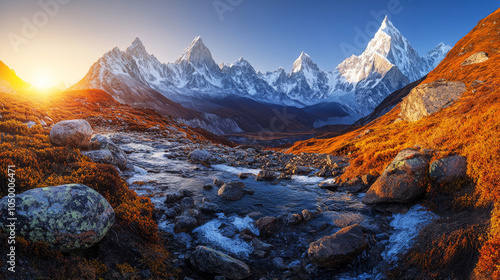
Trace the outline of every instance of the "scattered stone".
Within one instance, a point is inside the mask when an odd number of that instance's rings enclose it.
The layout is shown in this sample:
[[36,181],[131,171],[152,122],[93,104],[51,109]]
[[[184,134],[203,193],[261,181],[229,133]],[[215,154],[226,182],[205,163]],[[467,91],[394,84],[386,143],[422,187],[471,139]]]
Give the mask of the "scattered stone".
[[283,172],[279,175],[278,180],[290,180],[292,179],[291,175],[287,174]]
[[309,245],[308,254],[309,259],[316,265],[322,267],[337,267],[346,264],[350,262],[365,250],[367,243],[365,236],[358,224],[357,224],[343,228],[332,236],[326,236],[314,242]]
[[272,259],[272,263],[279,269],[285,269],[286,267],[286,266],[284,262],[283,258],[279,257],[276,257]]
[[184,232],[188,232],[194,229],[197,225],[197,221],[195,217],[185,215],[181,215],[176,217],[175,220],[174,232],[177,233]]
[[190,259],[191,264],[197,269],[203,272],[214,274],[219,274],[224,276],[230,279],[243,279],[251,276],[251,272],[249,267],[241,261],[223,253],[207,247],[202,246],[198,246],[191,256]]
[[337,191],[337,190],[339,186],[338,184],[329,182],[330,181],[323,181],[325,182],[320,182],[318,185],[320,188],[329,190],[330,191]]
[[466,91],[466,85],[460,82],[452,82],[441,80],[419,85],[411,90],[411,92],[405,97],[401,103],[401,114],[402,118],[411,122],[417,121],[424,117],[436,112],[450,105],[455,101],[458,100],[461,94]]
[[273,245],[263,242],[256,237],[252,239],[252,244],[253,248],[257,250],[268,251],[273,248]]
[[165,216],[169,219],[173,219],[177,216],[177,212],[172,208],[169,208],[165,210]]
[[231,224],[222,223],[218,228],[221,234],[222,235],[229,238],[234,237],[238,232],[238,230],[235,225]]
[[165,199],[164,203],[167,204],[174,203],[178,201],[184,197],[178,192],[174,192],[172,193],[168,193],[165,195]]
[[258,181],[273,181],[275,178],[276,180],[276,175],[274,172],[265,170],[260,170],[256,177],[257,182]]
[[92,128],[87,121],[82,119],[76,120],[68,120],[59,122],[55,124],[52,128],[50,132],[50,139],[55,145],[62,146],[68,146],[76,148],[81,148],[86,147],[89,145],[93,132]]
[[244,190],[245,186],[242,182],[229,182],[222,185],[222,187],[218,190],[218,194],[222,199],[234,201],[242,199],[245,195],[245,194]]
[[214,203],[208,202],[203,202],[200,207],[200,211],[204,213],[210,214],[219,212],[221,211],[218,205]]
[[214,187],[210,184],[205,184],[203,187],[204,190],[210,190]]
[[286,219],[286,223],[288,224],[295,225],[300,224],[303,220],[303,218],[301,214],[289,214],[291,215],[287,215]]
[[253,175],[252,173],[241,173],[237,176],[241,179],[246,179]]
[[194,162],[198,162],[207,164],[211,164],[217,161],[215,156],[208,151],[204,150],[197,149],[188,154],[188,159]]
[[[93,137],[91,142],[99,145],[99,151],[108,151],[112,155],[110,159],[106,159],[108,161],[103,163],[108,163],[116,166],[122,170],[126,170],[127,162],[127,158],[126,153],[108,138],[101,135],[97,135]],[[89,153],[98,152],[98,151],[91,151],[85,154],[95,161],[91,156],[93,155],[88,155]]]
[[432,162],[430,166],[430,177],[434,179],[440,183],[450,183],[466,175],[467,169],[467,158],[459,155],[456,155],[448,157]]
[[194,207],[194,199],[191,197],[184,197],[181,201],[180,203],[181,207],[185,209],[189,209]]
[[215,276],[214,279],[215,280],[226,280],[226,277],[225,276],[217,275],[219,276]]
[[219,179],[214,179],[213,184],[216,186],[221,187],[224,183],[225,182]]
[[473,54],[463,61],[461,65],[468,65],[480,63],[487,61],[489,58],[488,54],[486,52],[482,51],[481,51]]
[[418,150],[412,149],[405,149],[398,153],[394,160],[387,166],[383,173],[369,189],[362,201],[366,204],[391,203],[404,203],[412,201],[424,195],[426,191],[425,177],[427,176],[429,168],[429,159],[427,155],[423,154]]
[[277,232],[278,228],[278,222],[276,218],[271,216],[267,216],[261,218],[256,221],[256,225],[259,230],[259,231],[262,236],[266,236],[273,235]]
[[302,210],[302,216],[305,221],[308,221],[312,219],[313,218],[313,214],[307,209],[303,209],[305,210]]
[[27,127],[30,128],[31,128],[36,125],[36,122],[32,121],[28,121],[26,124]]
[[[89,187],[79,184],[69,184],[65,185],[32,189],[16,195],[16,234],[34,242],[46,242],[53,248],[65,252],[89,248],[101,240],[106,234],[113,224],[115,219],[115,214],[111,206],[104,197]],[[8,231],[7,225],[11,221],[7,221],[8,213],[8,203],[9,197],[5,196],[0,201],[0,227],[4,232]]]

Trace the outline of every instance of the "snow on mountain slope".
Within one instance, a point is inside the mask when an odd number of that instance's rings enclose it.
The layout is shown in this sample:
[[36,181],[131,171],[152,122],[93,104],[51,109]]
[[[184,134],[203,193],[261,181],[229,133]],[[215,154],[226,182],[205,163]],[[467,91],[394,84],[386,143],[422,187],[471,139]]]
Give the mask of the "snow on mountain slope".
[[[368,115],[382,100],[392,92],[425,75],[443,59],[450,47],[441,43],[424,57],[420,57],[407,40],[386,17],[363,53],[358,56],[353,55],[345,60],[330,72],[320,69],[306,53],[302,52],[293,64],[292,70],[288,73],[282,68],[264,73],[256,72],[250,63],[242,58],[228,65],[222,63],[219,67],[214,60],[210,51],[199,36],[195,38],[174,63],[161,63],[155,56],[148,53],[140,40],[136,38],[124,52],[116,48],[107,53],[94,64],[84,78],[72,88],[76,89],[96,88],[105,90],[120,102],[138,106],[144,103],[151,107],[158,109],[165,101],[158,101],[156,96],[160,94],[167,99],[203,113],[210,113],[214,106],[219,106],[215,100],[233,96],[252,99],[258,102],[288,106],[303,107],[328,102],[346,107],[350,117]],[[208,119],[194,123],[208,123]],[[223,124],[223,119],[216,122]],[[225,129],[215,129],[221,131]]]

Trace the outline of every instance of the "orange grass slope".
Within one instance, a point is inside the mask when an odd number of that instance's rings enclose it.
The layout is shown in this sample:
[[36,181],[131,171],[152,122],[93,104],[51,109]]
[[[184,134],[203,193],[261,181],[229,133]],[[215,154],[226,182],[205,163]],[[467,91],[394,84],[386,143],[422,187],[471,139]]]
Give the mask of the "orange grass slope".
[[[458,42],[445,58],[427,77],[422,83],[429,83],[440,79],[463,82],[468,88],[454,104],[414,123],[399,120],[400,109],[399,105],[382,117],[355,131],[337,137],[326,139],[313,139],[295,143],[288,151],[294,153],[306,152],[327,153],[339,155],[349,155],[351,165],[344,176],[346,178],[369,173],[379,175],[400,150],[418,145],[423,148],[437,149],[442,152],[435,157],[440,157],[452,152],[468,157],[468,175],[476,182],[475,194],[480,196],[482,203],[494,203],[495,209],[492,213],[489,241],[483,246],[477,269],[489,279],[500,279],[500,254],[497,250],[500,246],[500,104],[500,9],[478,23],[476,27]],[[486,52],[490,58],[485,62],[469,65],[461,65],[468,57],[480,51]]]

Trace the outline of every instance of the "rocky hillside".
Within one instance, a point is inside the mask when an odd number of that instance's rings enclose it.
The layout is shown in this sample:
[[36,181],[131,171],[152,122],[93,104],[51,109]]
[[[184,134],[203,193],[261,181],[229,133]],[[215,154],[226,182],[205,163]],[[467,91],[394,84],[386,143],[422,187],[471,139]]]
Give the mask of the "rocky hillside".
[[[449,218],[458,220],[455,225],[449,224],[432,233],[430,228],[419,245],[410,252],[406,258],[408,262],[403,269],[417,271],[415,277],[424,278],[455,275],[459,278],[468,277],[474,267],[469,264],[453,271],[453,262],[461,258],[468,258],[462,254],[469,254],[469,261],[477,263],[473,274],[493,279],[500,277],[499,260],[497,252],[500,242],[499,221],[500,175],[499,163],[500,147],[497,140],[500,136],[499,117],[500,102],[499,80],[496,70],[500,64],[500,53],[498,47],[500,43],[500,10],[484,19],[452,48],[444,60],[416,87],[408,94],[400,104],[383,116],[355,131],[341,136],[327,139],[313,139],[296,143],[289,151],[293,153],[308,152],[322,152],[340,155],[349,155],[351,164],[343,177],[350,178],[366,173],[381,174],[385,168],[402,149],[418,147],[435,151],[434,158],[440,158],[450,154],[460,154],[468,159],[467,174],[471,184],[459,184],[437,187],[430,187],[426,196],[428,203],[438,209],[450,209]],[[477,215],[485,205],[494,205],[491,214],[491,225],[486,236],[474,222],[458,223],[459,217],[465,214],[459,210],[465,207]],[[451,195],[451,203],[436,203],[436,199],[444,194]],[[457,240],[468,240],[462,244]]]

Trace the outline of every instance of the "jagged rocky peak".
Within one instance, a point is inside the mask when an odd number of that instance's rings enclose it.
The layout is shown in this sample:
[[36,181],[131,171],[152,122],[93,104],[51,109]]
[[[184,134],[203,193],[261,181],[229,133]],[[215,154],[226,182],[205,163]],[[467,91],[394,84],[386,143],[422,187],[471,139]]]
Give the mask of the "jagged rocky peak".
[[292,71],[292,73],[295,73],[300,71],[304,69],[305,68],[319,69],[318,67],[312,60],[308,54],[302,51],[300,55],[295,61],[293,64]]
[[176,61],[177,64],[180,64],[184,62],[188,62],[194,64],[201,64],[206,63],[211,64],[215,64],[210,51],[204,44],[201,37],[197,35],[194,39],[189,46],[185,49],[181,55]]
[[428,63],[430,68],[433,69],[443,60],[452,47],[441,42],[432,50],[427,53],[425,59]]

